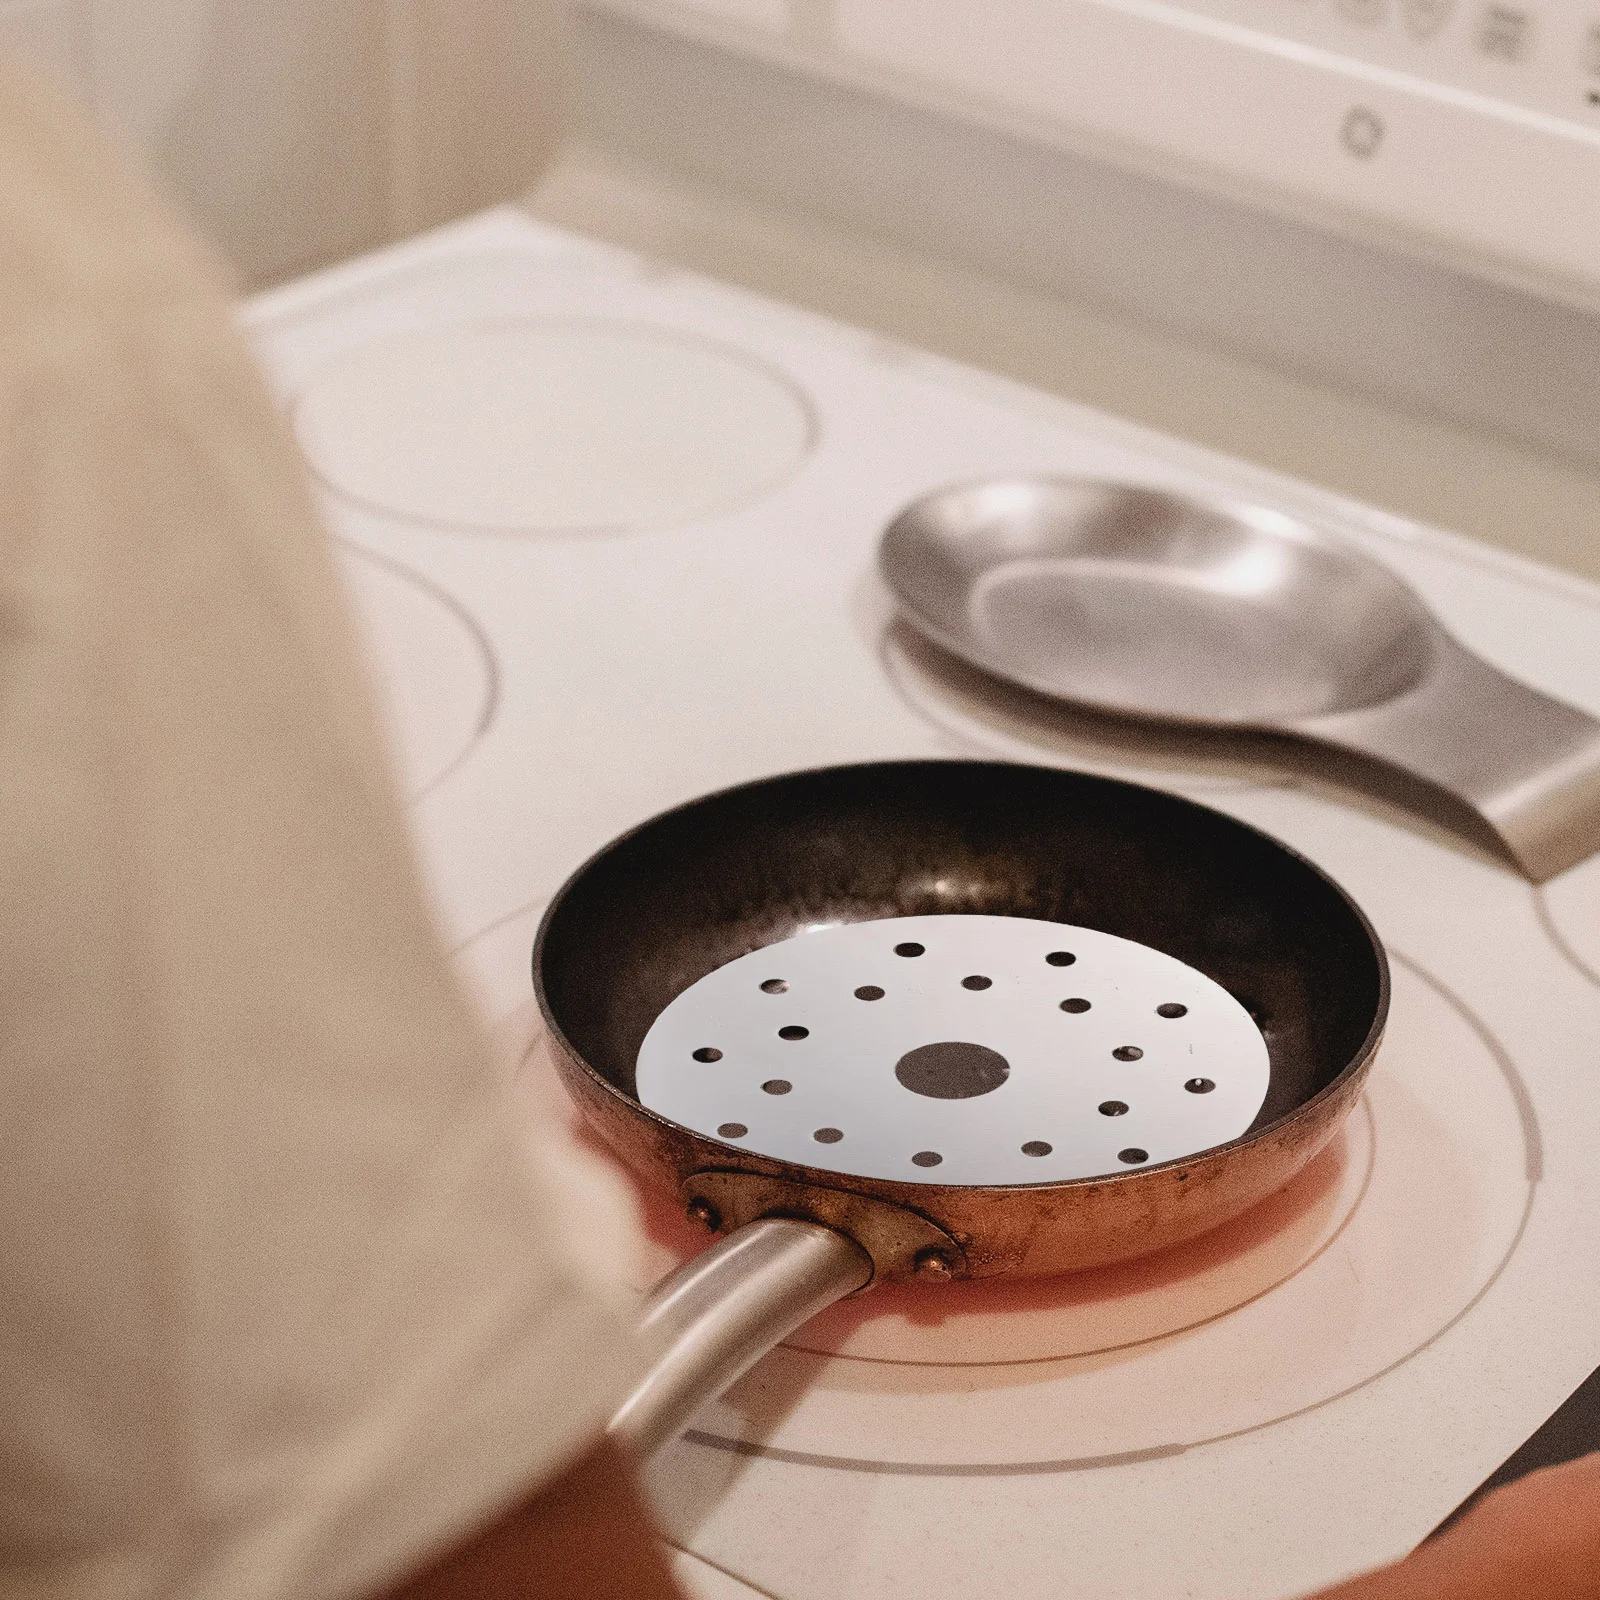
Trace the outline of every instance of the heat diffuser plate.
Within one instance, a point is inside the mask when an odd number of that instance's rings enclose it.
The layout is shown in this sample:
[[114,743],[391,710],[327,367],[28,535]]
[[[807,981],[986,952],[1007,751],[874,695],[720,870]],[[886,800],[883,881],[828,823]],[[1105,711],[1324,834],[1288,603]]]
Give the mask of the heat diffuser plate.
[[1148,946],[1086,928],[1014,917],[949,914],[886,919],[818,928],[739,958],[694,983],[662,1011],[639,1049],[637,1086],[643,1105],[695,1131],[774,1158],[855,1175],[939,1184],[1005,1185],[1101,1175],[1189,1156],[1243,1135],[1263,1104],[1270,1075],[1263,1035],[1241,1004],[1206,975]]

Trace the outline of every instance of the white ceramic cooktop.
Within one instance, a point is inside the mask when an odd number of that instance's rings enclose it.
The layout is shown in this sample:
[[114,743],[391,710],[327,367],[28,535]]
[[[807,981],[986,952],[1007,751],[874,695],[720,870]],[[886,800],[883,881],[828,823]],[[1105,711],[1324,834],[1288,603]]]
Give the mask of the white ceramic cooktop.
[[[1452,835],[1337,783],[1317,761],[1265,766],[1260,745],[1131,731],[998,688],[898,628],[872,567],[877,534],[901,504],[943,482],[1003,470],[1083,472],[1251,497],[1315,518],[1393,564],[1471,646],[1539,687],[1600,713],[1600,590],[875,338],[498,212],[272,293],[247,313],[324,496],[373,653],[443,925],[505,1046],[545,1081],[526,973],[538,912],[569,870],[612,835],[663,807],[743,779],[796,767],[882,757],[979,755],[1081,766],[1176,789],[1266,827],[1335,873],[1371,914],[1395,961],[1393,1023],[1364,1103],[1343,1138],[1287,1191],[1229,1229],[1152,1261],[1051,1282],[874,1295],[819,1317],[702,1417],[652,1477],[664,1524],[696,1593],[803,1600],[976,1600],[1018,1592],[1097,1600],[1289,1596],[1405,1550],[1496,1467],[1600,1360],[1600,1164],[1600,859],[1538,890]],[[658,1266],[691,1242],[684,1225],[657,1203],[649,1211]]]

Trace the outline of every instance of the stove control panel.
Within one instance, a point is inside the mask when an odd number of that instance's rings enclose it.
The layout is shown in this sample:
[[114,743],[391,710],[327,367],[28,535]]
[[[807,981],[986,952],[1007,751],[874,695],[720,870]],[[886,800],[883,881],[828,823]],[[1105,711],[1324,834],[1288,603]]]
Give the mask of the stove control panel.
[[835,59],[851,75],[1053,136],[1370,234],[1374,230],[1584,303],[1600,301],[1600,0],[796,0],[611,0],[620,9],[715,27],[726,41],[743,32],[764,51],[794,49],[814,67]]

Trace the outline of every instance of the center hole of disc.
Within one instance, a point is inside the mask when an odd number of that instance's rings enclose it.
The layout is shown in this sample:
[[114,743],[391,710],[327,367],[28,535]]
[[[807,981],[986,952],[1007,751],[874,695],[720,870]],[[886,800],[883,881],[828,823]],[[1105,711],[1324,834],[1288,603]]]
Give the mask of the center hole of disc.
[[905,1053],[896,1064],[895,1075],[902,1085],[913,1092],[930,1098],[949,1099],[971,1098],[991,1092],[1001,1086],[1009,1075],[1009,1063],[1001,1054],[984,1046],[969,1042],[945,1041],[922,1046]]

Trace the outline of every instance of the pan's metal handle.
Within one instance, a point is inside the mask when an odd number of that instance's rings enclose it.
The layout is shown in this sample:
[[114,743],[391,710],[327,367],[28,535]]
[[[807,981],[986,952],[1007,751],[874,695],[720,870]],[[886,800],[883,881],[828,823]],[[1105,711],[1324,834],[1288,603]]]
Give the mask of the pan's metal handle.
[[785,1218],[767,1218],[746,1224],[664,1279],[648,1297],[638,1331],[657,1353],[649,1371],[615,1413],[606,1431],[642,1461],[678,1435],[701,1404],[723,1392],[771,1348],[822,1309],[871,1282],[874,1270],[870,1255],[846,1235],[821,1225]]
[[1600,850],[1600,722],[1505,675],[1439,630],[1427,669],[1412,687],[1400,696],[1360,710],[1309,719],[1293,725],[1296,732],[1378,759],[1449,792],[1472,809],[1493,830],[1523,873],[1540,883]]

